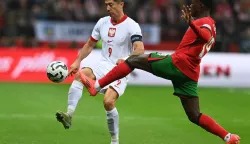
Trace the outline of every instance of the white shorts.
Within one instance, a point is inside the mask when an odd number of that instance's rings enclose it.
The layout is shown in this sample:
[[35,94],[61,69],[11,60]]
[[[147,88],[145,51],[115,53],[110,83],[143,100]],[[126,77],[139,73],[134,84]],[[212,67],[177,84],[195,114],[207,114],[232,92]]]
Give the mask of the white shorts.
[[[124,77],[124,78],[117,80],[112,83],[108,85],[102,89],[100,91],[101,94],[105,94],[105,93],[109,87],[113,87],[111,88],[115,89],[119,96],[122,96],[125,91],[125,90],[127,86],[128,81],[128,77]],[[111,70],[110,67],[108,66],[101,65],[100,65],[96,67],[88,67],[92,69],[93,73],[95,76],[97,80],[103,77]],[[108,67],[109,67],[110,68],[106,68]]]

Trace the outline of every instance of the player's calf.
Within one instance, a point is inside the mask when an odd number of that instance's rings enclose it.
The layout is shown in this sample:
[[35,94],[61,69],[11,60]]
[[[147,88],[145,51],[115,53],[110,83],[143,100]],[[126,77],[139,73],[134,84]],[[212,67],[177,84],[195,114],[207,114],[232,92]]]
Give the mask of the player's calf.
[[195,97],[194,98],[182,97],[180,99],[183,107],[188,118],[192,123],[199,125],[199,120],[201,115],[199,107],[199,99]]
[[226,144],[237,144],[239,141],[239,137],[236,136],[238,135],[232,135],[221,126],[212,118],[204,114],[202,114],[200,113],[199,104],[199,98],[197,97],[188,98],[186,97],[181,97],[180,100],[181,98],[182,105],[190,121],[200,126],[200,127],[213,134],[220,137],[222,139],[228,143]]
[[119,144],[119,115],[117,110],[115,106],[115,103],[117,99],[119,96],[115,89],[111,88],[108,88],[105,94],[104,99],[104,106],[106,110],[107,125],[108,125],[109,132],[111,136],[111,144]]

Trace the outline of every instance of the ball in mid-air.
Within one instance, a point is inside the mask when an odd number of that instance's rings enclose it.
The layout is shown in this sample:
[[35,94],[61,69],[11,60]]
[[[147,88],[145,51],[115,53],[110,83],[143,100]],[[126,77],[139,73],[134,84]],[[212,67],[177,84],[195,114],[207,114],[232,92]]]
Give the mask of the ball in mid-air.
[[52,81],[52,82],[59,83],[65,80],[68,74],[68,69],[65,63],[61,61],[53,61],[55,62],[51,62],[47,67],[47,75],[48,79]]

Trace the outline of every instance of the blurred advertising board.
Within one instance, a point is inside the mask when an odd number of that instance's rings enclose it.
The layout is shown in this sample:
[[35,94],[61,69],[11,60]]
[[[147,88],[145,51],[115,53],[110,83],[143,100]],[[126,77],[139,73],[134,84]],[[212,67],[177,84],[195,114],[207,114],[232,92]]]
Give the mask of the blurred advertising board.
[[[35,24],[35,28],[36,38],[41,41],[71,41],[82,42],[86,42],[90,36],[95,25],[95,23],[74,22],[65,22],[45,21],[36,21]],[[143,39],[144,43],[149,44],[158,44],[160,41],[160,28],[158,25],[142,24],[144,25],[140,25],[143,33]]]
[[[0,49],[0,81],[9,82],[50,82],[47,77],[46,74],[46,68],[49,63],[56,60],[65,62],[66,65],[70,65],[75,59],[78,53],[78,50],[53,50],[33,49]],[[69,78],[64,82],[71,82],[73,78]]]
[[[49,63],[56,60],[64,61],[68,66],[74,61],[78,54],[78,50],[72,49],[58,49],[54,50],[42,49],[20,49],[16,50],[12,49],[0,49],[0,81],[5,82],[31,82],[46,83],[50,82],[46,76],[46,68]],[[199,82],[199,86],[204,87],[250,87],[250,65],[247,63],[250,62],[250,54],[236,54],[210,53],[204,57],[201,66],[201,73]],[[139,70],[135,70],[130,76],[129,83],[135,85],[171,85],[171,82],[152,75],[152,74]],[[95,50],[81,63],[81,67],[93,67],[97,66],[101,55],[101,51]],[[65,83],[71,83],[74,77],[70,77],[63,82]],[[171,52],[167,51],[162,51],[163,54],[171,54]],[[146,53],[150,53],[150,51],[146,51]]]

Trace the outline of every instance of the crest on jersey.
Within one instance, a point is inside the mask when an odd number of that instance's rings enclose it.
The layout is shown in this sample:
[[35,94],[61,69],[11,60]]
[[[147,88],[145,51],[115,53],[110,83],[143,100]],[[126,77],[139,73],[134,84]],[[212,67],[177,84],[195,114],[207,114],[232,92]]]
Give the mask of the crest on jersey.
[[116,33],[116,28],[109,28],[108,35],[110,37],[114,37]]

